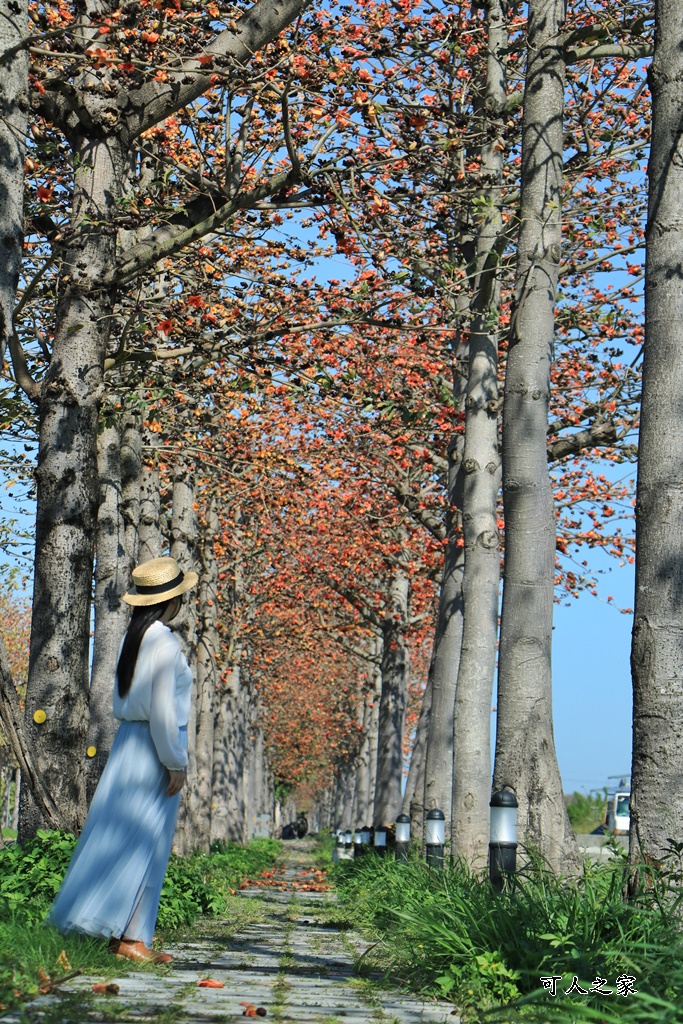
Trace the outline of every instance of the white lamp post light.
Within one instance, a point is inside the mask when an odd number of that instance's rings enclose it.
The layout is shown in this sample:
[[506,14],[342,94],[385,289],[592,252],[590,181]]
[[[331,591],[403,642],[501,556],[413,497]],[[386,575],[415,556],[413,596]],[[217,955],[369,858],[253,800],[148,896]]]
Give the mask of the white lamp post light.
[[407,862],[410,842],[410,818],[407,814],[402,814],[397,817],[395,825],[395,855],[397,861]]
[[443,868],[444,860],[445,832],[445,816],[441,810],[434,808],[427,813],[426,820],[426,858],[429,866],[435,868]]
[[493,794],[490,803],[490,826],[489,863],[491,884],[500,892],[503,888],[507,877],[515,873],[516,867],[518,802],[512,790],[504,789]]
[[387,832],[385,826],[376,826],[374,834],[374,851],[380,856],[384,856],[386,852],[387,836]]

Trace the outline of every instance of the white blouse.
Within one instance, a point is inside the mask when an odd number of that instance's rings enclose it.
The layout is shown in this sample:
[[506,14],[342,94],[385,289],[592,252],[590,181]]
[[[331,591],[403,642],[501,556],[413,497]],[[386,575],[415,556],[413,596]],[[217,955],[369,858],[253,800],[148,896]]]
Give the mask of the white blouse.
[[177,638],[165,624],[156,621],[146,630],[141,643],[130,689],[124,698],[119,697],[117,680],[114,687],[113,708],[114,717],[120,720],[149,722],[151,736],[162,764],[170,770],[180,771],[188,764],[187,751],[179,741],[178,729],[187,725],[189,719],[193,677]]

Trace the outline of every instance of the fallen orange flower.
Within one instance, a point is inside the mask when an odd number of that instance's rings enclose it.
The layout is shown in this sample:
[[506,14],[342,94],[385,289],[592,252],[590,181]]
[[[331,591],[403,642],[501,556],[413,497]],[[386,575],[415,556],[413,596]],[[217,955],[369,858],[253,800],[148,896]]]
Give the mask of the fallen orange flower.
[[105,994],[118,995],[120,990],[118,985],[115,983],[97,983],[92,986],[92,992],[99,994]]
[[197,982],[197,987],[218,988],[224,988],[224,983],[216,979],[206,978],[208,979],[203,979]]

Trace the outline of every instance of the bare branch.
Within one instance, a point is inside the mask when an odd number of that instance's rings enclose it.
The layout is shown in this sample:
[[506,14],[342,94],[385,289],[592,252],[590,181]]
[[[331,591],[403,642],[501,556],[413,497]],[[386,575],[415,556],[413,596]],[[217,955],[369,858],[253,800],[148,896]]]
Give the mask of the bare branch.
[[202,61],[204,57],[213,56],[215,70],[227,69],[237,65],[247,65],[254,54],[278,36],[281,31],[292,23],[306,6],[306,0],[257,0],[253,7],[214,39],[198,57],[180,60],[164,82],[149,81],[136,92],[131,92],[127,124],[130,140],[195,100],[211,87],[212,72],[208,73]]
[[566,65],[572,65],[584,60],[592,60],[604,58],[621,58],[625,60],[640,60],[653,56],[654,46],[650,41],[632,44],[620,43],[597,43],[591,46],[584,47],[579,50],[567,50],[564,57]]
[[617,431],[614,423],[608,421],[592,425],[571,435],[560,438],[548,446],[547,457],[549,462],[556,462],[565,457],[586,449],[595,447],[608,446],[617,440]]
[[151,350],[135,350],[128,352],[124,352],[113,357],[105,359],[104,366],[105,372],[127,362],[155,362],[168,359],[179,358],[193,354],[195,349],[191,346],[187,346],[182,348],[162,350],[157,349]]
[[24,351],[17,333],[14,329],[9,336],[9,346],[15,378],[16,382],[32,402],[37,402],[40,394],[40,386],[30,373]]
[[160,229],[127,253],[119,262],[112,276],[112,280],[121,285],[129,282],[162,259],[171,256],[193,242],[218,229],[234,214],[240,210],[252,208],[255,204],[284,189],[298,182],[293,171],[277,173],[268,181],[248,192],[240,194],[216,209],[213,214],[196,224],[169,232],[167,227]]

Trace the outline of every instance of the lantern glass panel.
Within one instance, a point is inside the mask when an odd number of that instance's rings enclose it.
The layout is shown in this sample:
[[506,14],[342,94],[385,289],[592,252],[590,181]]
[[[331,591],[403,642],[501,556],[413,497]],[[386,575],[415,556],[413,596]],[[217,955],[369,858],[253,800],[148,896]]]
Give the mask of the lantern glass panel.
[[491,807],[491,824],[490,839],[491,843],[502,843],[517,844],[517,825],[518,809],[515,807],[494,807]]
[[426,823],[426,845],[439,845],[443,846],[445,842],[445,821],[442,819],[431,819],[427,818]]
[[406,843],[410,842],[410,822],[397,822],[395,827],[396,829],[396,842],[402,843]]

